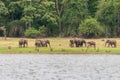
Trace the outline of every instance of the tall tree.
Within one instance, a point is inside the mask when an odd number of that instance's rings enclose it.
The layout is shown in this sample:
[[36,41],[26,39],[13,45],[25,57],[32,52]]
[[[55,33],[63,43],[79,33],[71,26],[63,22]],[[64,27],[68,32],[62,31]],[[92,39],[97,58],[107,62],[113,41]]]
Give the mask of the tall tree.
[[59,33],[61,37],[62,29],[62,14],[64,10],[64,7],[68,1],[69,0],[55,0],[56,5],[56,9],[58,17],[58,21]]
[[5,26],[5,22],[6,24],[5,19],[7,18],[5,18],[8,13],[8,10],[4,3],[1,1],[0,2],[0,23],[1,21],[0,26]]
[[[115,23],[115,14],[114,16],[115,9],[112,1],[107,1],[101,0],[99,4],[98,10],[96,14],[96,17],[99,22],[102,22],[100,23],[106,26],[105,28],[106,30],[106,34],[109,32],[109,35],[106,35],[112,37],[115,33],[114,31],[115,27],[114,29]],[[108,26],[108,27],[107,28],[107,26]],[[108,29],[109,29],[109,30],[108,31]],[[113,35],[113,33],[114,33],[114,34]]]
[[116,36],[120,36],[119,34],[120,28],[119,29],[120,25],[120,1],[118,0],[101,0],[100,2],[96,16],[96,17],[98,20],[98,21],[102,22],[100,23],[106,26],[109,26],[104,28],[106,28],[106,32],[107,30],[108,32],[105,33],[107,34],[107,33],[111,34],[109,36],[111,37]]
[[88,5],[89,15],[93,17],[95,17],[95,14],[97,10],[98,4],[100,0],[88,0]]
[[65,36],[77,36],[78,32],[79,23],[80,25],[81,23],[88,15],[87,0],[79,0],[73,1],[75,0],[69,0],[69,2],[67,3],[62,16],[63,32]]

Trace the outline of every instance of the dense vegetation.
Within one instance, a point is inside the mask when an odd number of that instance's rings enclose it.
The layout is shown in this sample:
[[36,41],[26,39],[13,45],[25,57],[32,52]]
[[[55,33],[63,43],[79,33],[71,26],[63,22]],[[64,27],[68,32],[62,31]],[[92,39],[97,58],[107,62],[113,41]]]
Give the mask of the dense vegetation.
[[120,35],[120,0],[0,0],[0,26],[3,27],[5,32],[2,31],[0,27],[0,34],[15,37],[20,37],[24,36],[31,37],[53,37],[57,36],[64,37],[72,36],[89,37],[89,38],[94,37],[119,37]]

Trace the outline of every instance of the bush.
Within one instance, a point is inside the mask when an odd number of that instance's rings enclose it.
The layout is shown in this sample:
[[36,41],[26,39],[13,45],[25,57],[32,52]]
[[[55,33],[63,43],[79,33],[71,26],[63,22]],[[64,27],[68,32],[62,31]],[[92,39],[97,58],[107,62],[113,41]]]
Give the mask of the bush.
[[42,37],[46,37],[48,33],[48,29],[43,25],[42,27],[41,25],[39,29],[40,33],[41,38]]
[[29,29],[24,32],[26,33],[24,33],[26,37],[34,38],[39,36],[40,32],[39,34],[39,31],[32,27],[33,28],[29,28]]
[[87,38],[91,38],[96,37],[94,38],[99,37],[103,34],[103,31],[104,33],[103,29],[96,20],[97,19],[91,18],[90,19],[86,19],[84,22],[83,21],[79,27],[79,33],[82,37],[83,36]]

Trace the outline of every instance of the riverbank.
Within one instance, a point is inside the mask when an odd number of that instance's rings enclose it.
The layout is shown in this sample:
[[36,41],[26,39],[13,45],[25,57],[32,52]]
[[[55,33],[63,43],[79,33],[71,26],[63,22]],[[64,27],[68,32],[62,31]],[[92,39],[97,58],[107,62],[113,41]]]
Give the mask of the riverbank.
[[108,38],[92,39],[86,39],[85,38],[86,42],[91,41],[95,41],[96,43],[96,49],[95,49],[92,47],[88,48],[84,47],[78,47],[80,48],[72,47],[74,48],[69,47],[69,40],[72,38],[41,38],[44,39],[50,40],[51,46],[52,47],[41,47],[36,49],[34,43],[35,45],[35,39],[26,38],[28,41],[28,48],[20,48],[18,47],[18,43],[19,39],[22,39],[20,38],[7,38],[7,40],[1,39],[0,37],[0,53],[24,53],[24,54],[27,53],[37,53],[41,54],[45,53],[50,54],[107,54],[105,53],[110,54],[119,54],[120,52],[120,38],[112,38],[110,39],[115,39],[117,42],[117,48],[105,47],[105,42]]

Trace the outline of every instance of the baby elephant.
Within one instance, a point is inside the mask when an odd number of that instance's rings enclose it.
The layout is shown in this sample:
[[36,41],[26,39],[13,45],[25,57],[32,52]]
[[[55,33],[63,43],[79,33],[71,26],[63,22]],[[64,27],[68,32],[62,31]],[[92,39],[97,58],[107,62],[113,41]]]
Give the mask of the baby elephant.
[[96,48],[96,43],[93,41],[91,41],[86,43],[88,43],[87,49],[88,48],[92,46],[95,48]]
[[24,47],[22,48],[28,47],[28,41],[24,39],[20,39],[18,43],[19,43],[19,48],[21,48]]
[[107,40],[105,43],[105,47],[107,44],[109,48],[110,46],[113,47],[117,47],[116,44],[117,44],[116,40]]

